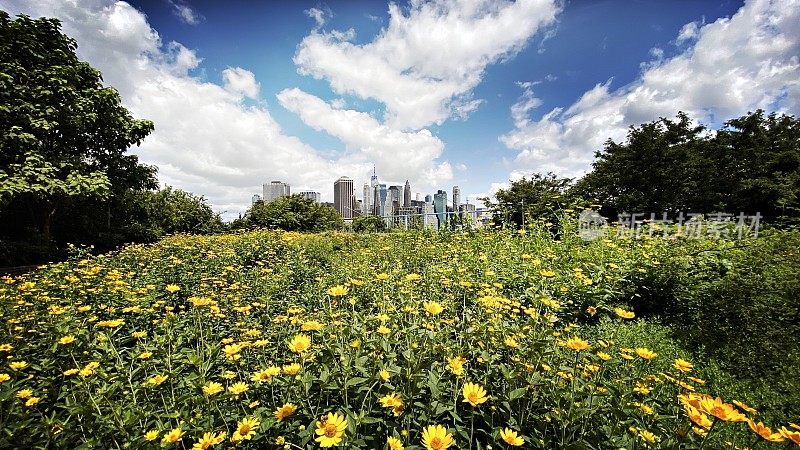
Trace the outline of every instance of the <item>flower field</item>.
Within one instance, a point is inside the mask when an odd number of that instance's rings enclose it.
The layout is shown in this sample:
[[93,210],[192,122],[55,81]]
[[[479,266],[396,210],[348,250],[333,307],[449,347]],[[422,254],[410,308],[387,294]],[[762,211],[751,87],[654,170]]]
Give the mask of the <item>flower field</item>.
[[[600,449],[800,447],[800,427],[787,419],[765,424],[753,405],[709,391],[702,376],[704,363],[678,351],[666,354],[644,345],[621,346],[614,333],[597,337],[596,323],[606,330],[624,330],[640,320],[626,300],[635,297],[637,282],[679,254],[682,243],[659,239],[630,240],[600,239],[587,244],[576,238],[555,239],[534,228],[526,233],[487,231],[466,233],[304,234],[265,231],[213,236],[173,236],[151,246],[130,246],[116,253],[51,265],[20,278],[5,278],[0,286],[0,310],[6,325],[0,333],[0,448],[311,448],[332,447],[373,449],[520,448]],[[706,241],[692,244],[692,252],[726,244]]]

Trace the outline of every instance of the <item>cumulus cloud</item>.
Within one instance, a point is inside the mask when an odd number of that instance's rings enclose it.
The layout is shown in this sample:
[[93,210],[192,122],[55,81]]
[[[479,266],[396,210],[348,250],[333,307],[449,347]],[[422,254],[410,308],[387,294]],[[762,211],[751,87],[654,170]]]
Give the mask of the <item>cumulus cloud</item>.
[[180,0],[168,0],[170,5],[172,6],[173,14],[186,24],[193,25],[199,24],[205,18],[184,2]]
[[306,15],[314,19],[316,23],[316,28],[322,27],[328,19],[332,16],[332,11],[328,8],[314,7],[304,11]]
[[400,182],[412,175],[425,187],[435,186],[438,182],[450,180],[452,176],[452,168],[448,162],[436,163],[444,148],[444,143],[426,129],[410,132],[401,131],[383,124],[367,113],[339,108],[315,96],[296,88],[282,90],[277,97],[283,107],[299,116],[303,122],[316,130],[325,132],[339,139],[346,145],[348,152],[341,160],[354,165],[375,163],[384,178],[394,182]]
[[223,79],[225,84],[225,88],[230,91],[236,93],[241,94],[247,97],[255,99],[258,95],[260,89],[260,85],[257,81],[253,73],[245,69],[239,67],[223,69]]
[[429,2],[414,2],[406,9],[393,3],[389,4],[389,23],[374,40],[363,45],[352,42],[354,30],[325,32],[316,27],[300,44],[294,59],[300,73],[327,80],[336,93],[354,95],[364,99],[374,99],[386,105],[385,121],[388,125],[400,129],[419,129],[434,123],[440,124],[451,117],[463,118],[480,106],[480,100],[472,99],[471,92],[480,82],[487,66],[512,56],[525,46],[536,33],[552,24],[561,6],[554,0],[523,0],[515,1],[470,0],[458,2],[437,0]]
[[800,0],[753,0],[747,2],[734,16],[703,25],[687,25],[680,32],[677,42],[694,41],[682,54],[664,60],[662,53],[656,52],[654,60],[643,65],[641,74],[634,82],[615,90],[610,89],[611,80],[599,83],[585,93],[569,107],[552,109],[536,121],[523,117],[531,108],[532,95],[524,86],[521,100],[511,108],[515,129],[500,137],[501,142],[518,153],[512,165],[515,174],[553,171],[565,176],[577,176],[589,169],[595,151],[601,149],[608,137],[620,142],[625,138],[628,127],[664,117],[673,117],[679,111],[684,111],[704,123],[715,123],[761,108],[796,114],[800,112]]
[[228,210],[228,218],[247,208],[251,195],[261,191],[261,184],[274,179],[287,181],[295,188],[330,193],[331,182],[343,174],[367,174],[372,164],[354,164],[327,159],[295,137],[286,135],[264,106],[249,106],[243,103],[244,97],[257,97],[259,87],[252,73],[242,68],[228,68],[223,73],[224,85],[207,82],[193,75],[201,60],[194,51],[174,42],[164,43],[142,13],[126,3],[107,0],[87,0],[81,3],[19,0],[3,6],[10,12],[61,18],[63,31],[77,40],[79,56],[101,70],[106,83],[119,89],[124,104],[136,117],[154,120],[156,130],[137,148],[131,149],[145,163],[158,165],[160,182],[206,196],[218,211]]

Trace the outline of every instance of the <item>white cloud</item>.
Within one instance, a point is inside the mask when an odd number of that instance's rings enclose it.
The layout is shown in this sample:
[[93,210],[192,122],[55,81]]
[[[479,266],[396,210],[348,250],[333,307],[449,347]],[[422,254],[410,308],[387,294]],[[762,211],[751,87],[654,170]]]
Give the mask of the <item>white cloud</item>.
[[218,211],[228,210],[228,218],[247,208],[252,194],[260,192],[262,183],[272,180],[285,180],[298,189],[312,189],[326,194],[330,193],[333,180],[344,174],[355,176],[368,173],[372,166],[327,159],[295,137],[287,136],[263,106],[248,106],[243,103],[244,97],[258,95],[258,85],[252,73],[240,68],[230,68],[223,72],[224,86],[204,81],[191,74],[201,61],[193,51],[176,42],[164,44],[156,31],[151,28],[144,15],[127,3],[108,0],[86,0],[81,2],[17,1],[0,0],[4,9],[13,13],[25,13],[35,17],[41,16],[56,17],[63,21],[63,32],[77,39],[79,56],[102,71],[105,83],[118,88],[124,104],[136,117],[154,120],[155,130],[140,147],[131,149],[145,163],[158,165],[160,182],[206,196]]
[[241,94],[247,97],[255,99],[258,95],[260,88],[260,84],[257,82],[253,73],[245,69],[239,67],[223,69],[223,79],[225,83],[225,88],[230,91],[236,93]]
[[316,28],[300,44],[294,59],[300,73],[327,80],[337,93],[375,99],[386,105],[386,124],[398,129],[418,129],[433,123],[440,124],[452,116],[464,117],[480,105],[480,101],[471,97],[471,90],[479,84],[487,66],[514,55],[538,32],[554,22],[560,6],[553,0],[521,0],[514,2],[505,1],[473,0],[457,2],[439,0],[430,2],[415,1],[405,10],[396,4],[389,4],[389,24],[373,41],[363,45],[352,43],[354,32],[323,32]]
[[314,19],[316,23],[316,28],[321,28],[332,14],[331,10],[327,8],[325,9],[314,7],[304,11],[306,15]]
[[408,178],[412,179],[416,188],[423,187],[433,187],[438,183],[452,179],[452,168],[448,162],[436,163],[444,148],[444,144],[427,129],[411,132],[404,132],[380,123],[368,113],[351,110],[341,109],[299,89],[294,88],[281,91],[277,97],[282,106],[299,116],[304,123],[319,131],[323,131],[339,139],[346,145],[348,152],[341,160],[354,165],[374,163],[382,177],[392,182],[401,182]]
[[525,90],[519,102],[511,108],[516,128],[499,138],[506,146],[518,152],[510,168],[516,173],[553,171],[564,176],[578,176],[589,168],[595,151],[601,149],[608,137],[620,142],[625,138],[628,127],[664,117],[674,117],[678,111],[684,111],[706,124],[739,116],[758,108],[800,114],[800,0],[756,0],[748,1],[732,18],[724,18],[697,28],[683,27],[677,41],[696,40],[682,53],[670,59],[656,59],[643,65],[641,75],[633,83],[615,90],[610,89],[611,80],[596,85],[568,108],[554,108],[535,121],[520,117],[520,113],[530,110],[531,95]]
[[185,23],[191,25],[199,24],[204,18],[204,17],[191,8],[191,7],[181,0],[168,0],[173,9],[173,14],[175,15]]

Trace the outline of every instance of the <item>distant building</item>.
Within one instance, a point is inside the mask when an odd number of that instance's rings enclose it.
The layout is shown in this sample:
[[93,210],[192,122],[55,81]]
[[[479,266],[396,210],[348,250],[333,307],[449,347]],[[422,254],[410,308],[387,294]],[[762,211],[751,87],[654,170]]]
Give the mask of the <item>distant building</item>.
[[261,195],[260,194],[256,194],[252,196],[252,204],[263,201],[263,199]]
[[388,198],[388,191],[385,184],[377,184],[374,192],[373,209],[373,214],[379,216],[383,217],[388,216],[391,208],[386,205],[390,205]]
[[438,226],[438,221],[437,217],[435,213],[434,204],[430,202],[425,202],[422,211],[423,217],[423,227],[431,227]]
[[402,196],[403,188],[400,186],[394,185],[388,187],[389,194],[388,194],[391,207],[390,210],[390,214],[395,214],[402,205]]
[[411,196],[412,196],[410,184],[408,180],[406,180],[403,193],[403,207],[407,207],[411,206]]
[[369,185],[370,184],[365,183],[363,187],[363,195],[362,208],[361,208],[363,215],[368,215],[372,214],[372,202],[374,195],[374,188]]
[[301,191],[299,194],[305,198],[306,198],[315,202],[315,203],[319,203],[321,200],[321,195],[319,192],[309,191]]
[[460,211],[464,213],[472,214],[473,216],[476,211],[476,205],[468,203],[460,205]]
[[362,200],[358,199],[354,199],[354,216],[359,216],[364,215],[363,210],[364,212],[363,204]]
[[264,203],[270,203],[278,198],[290,195],[290,186],[288,183],[284,183],[280,181],[273,181],[268,184],[263,184],[263,199]]
[[429,194],[427,194],[424,199],[425,202],[427,203],[431,203],[433,201],[433,197]]
[[439,226],[443,226],[446,222],[447,214],[447,192],[443,190],[438,190],[434,197],[433,203]]
[[459,208],[461,199],[461,192],[459,186],[453,186],[452,192],[453,198],[452,197],[453,204],[452,202],[453,211],[457,213],[459,212]]
[[344,219],[352,219],[354,210],[353,179],[343,176],[334,182],[334,207]]

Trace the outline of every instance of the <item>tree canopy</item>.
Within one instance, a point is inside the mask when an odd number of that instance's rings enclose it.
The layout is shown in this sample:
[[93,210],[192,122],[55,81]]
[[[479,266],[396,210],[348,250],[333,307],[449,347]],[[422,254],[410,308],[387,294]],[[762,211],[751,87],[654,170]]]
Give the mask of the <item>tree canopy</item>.
[[344,221],[336,210],[328,206],[322,205],[300,195],[292,195],[279,198],[269,203],[257,202],[248,210],[242,224],[247,227],[254,227],[275,228],[290,231],[302,231],[313,232],[340,229],[344,228]]
[[513,224],[517,226],[523,226],[523,220],[541,219],[555,223],[556,215],[562,210],[570,207],[574,201],[567,193],[572,179],[558,177],[552,173],[544,175],[537,173],[512,182],[509,188],[498,190],[495,194],[496,201],[492,201],[487,198],[481,199],[493,213],[495,223]]
[[23,205],[30,222],[35,223],[46,240],[50,239],[52,218],[58,209],[77,199],[103,199],[130,188],[140,189],[156,187],[155,168],[138,164],[137,156],[125,154],[131,145],[138,145],[153,129],[153,122],[135,119],[122,104],[116,89],[103,86],[101,73],[75,56],[76,42],[61,32],[59,20],[45,18],[33,19],[21,14],[13,21],[6,12],[0,11],[0,201],[6,211],[14,211],[16,206]]

